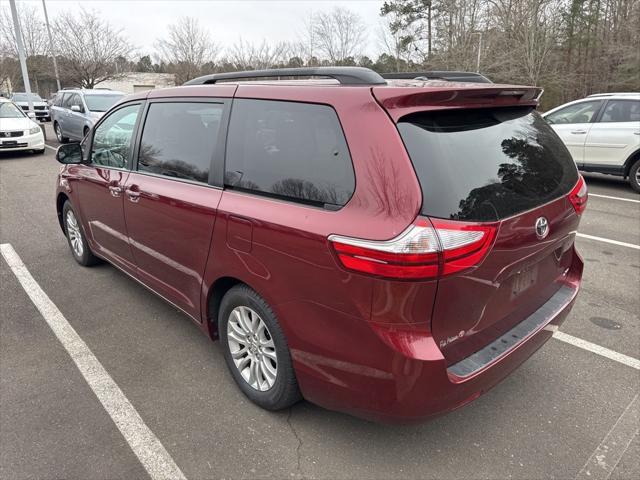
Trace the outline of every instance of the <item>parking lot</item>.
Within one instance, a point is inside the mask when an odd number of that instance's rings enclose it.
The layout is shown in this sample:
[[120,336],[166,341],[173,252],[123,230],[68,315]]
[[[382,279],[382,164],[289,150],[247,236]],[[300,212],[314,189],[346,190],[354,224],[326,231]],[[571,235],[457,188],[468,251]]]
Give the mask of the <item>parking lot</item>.
[[567,334],[551,340],[511,376],[475,402],[444,417],[417,426],[389,426],[370,423],[301,402],[286,412],[272,413],[259,409],[243,396],[228,373],[218,345],[207,340],[196,326],[184,315],[108,264],[83,269],[74,262],[55,216],[54,179],[59,167],[54,157],[55,139],[49,126],[46,154],[0,154],[0,244],[10,244],[42,290],[81,338],[140,418],[152,436],[124,437],[5,260],[0,258],[0,478],[149,478],[149,469],[134,452],[153,450],[161,442],[167,457],[187,479],[222,478],[468,478],[600,478],[623,479],[640,477],[640,359],[640,198],[620,178],[586,175],[591,197],[576,242],[585,261],[583,289],[561,332]]

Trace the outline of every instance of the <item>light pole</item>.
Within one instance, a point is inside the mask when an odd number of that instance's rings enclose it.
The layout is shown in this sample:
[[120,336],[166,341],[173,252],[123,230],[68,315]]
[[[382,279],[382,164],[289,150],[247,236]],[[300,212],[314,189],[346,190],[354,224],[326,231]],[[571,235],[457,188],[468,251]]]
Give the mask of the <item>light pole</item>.
[[42,0],[46,25],[50,44],[50,53],[53,59],[54,70],[57,84],[58,90],[61,90],[61,86],[59,76],[57,62],[54,47],[47,11],[45,0]]
[[16,43],[23,79],[26,95],[27,93],[28,109],[31,117],[35,119],[35,113],[31,96],[31,88],[28,73],[24,48],[19,20],[15,3],[15,0],[9,0],[11,9],[15,32]]
[[480,73],[480,61],[481,57],[482,39],[482,32],[475,32],[471,34],[474,35],[478,35],[478,47],[477,56],[476,69],[476,73]]

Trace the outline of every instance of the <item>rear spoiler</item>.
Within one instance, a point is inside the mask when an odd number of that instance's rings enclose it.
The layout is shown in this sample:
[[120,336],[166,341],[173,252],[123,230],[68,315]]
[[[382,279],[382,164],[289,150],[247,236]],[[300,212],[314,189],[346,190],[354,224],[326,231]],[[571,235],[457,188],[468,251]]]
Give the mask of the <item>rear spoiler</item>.
[[539,99],[543,92],[541,88],[536,87],[504,85],[494,85],[490,86],[470,85],[461,86],[445,82],[438,84],[433,82],[428,86],[423,87],[413,86],[400,86],[374,87],[372,91],[374,96],[381,106],[388,112],[392,119],[396,122],[403,116],[420,111],[438,110],[453,108],[484,108],[500,106],[526,106],[537,107]]

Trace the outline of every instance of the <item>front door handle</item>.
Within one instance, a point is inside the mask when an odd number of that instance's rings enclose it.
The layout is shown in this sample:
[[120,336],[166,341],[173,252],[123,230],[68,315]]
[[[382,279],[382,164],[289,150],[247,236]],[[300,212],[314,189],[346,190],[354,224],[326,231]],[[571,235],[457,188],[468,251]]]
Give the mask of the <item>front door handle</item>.
[[588,132],[585,130],[574,130],[570,132],[573,134],[585,134]]
[[122,192],[122,188],[118,186],[109,186],[109,190],[111,195],[114,197],[118,198],[120,197]]

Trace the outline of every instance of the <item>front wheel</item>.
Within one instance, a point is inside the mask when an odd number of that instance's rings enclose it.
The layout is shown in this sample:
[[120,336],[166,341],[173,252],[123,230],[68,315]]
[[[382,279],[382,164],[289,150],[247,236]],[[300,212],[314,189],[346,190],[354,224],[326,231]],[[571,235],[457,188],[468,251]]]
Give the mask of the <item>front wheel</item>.
[[64,136],[61,129],[60,125],[56,122],[54,124],[54,129],[58,142],[64,144],[62,143],[67,143],[69,140],[69,138]]
[[629,172],[629,182],[631,186],[636,192],[640,192],[640,159],[635,161],[631,168]]
[[264,299],[246,285],[237,285],[229,290],[222,300],[219,312],[218,329],[225,360],[235,381],[246,396],[259,406],[268,410],[279,410],[289,407],[301,399],[300,393],[286,339],[274,313]]
[[65,231],[70,249],[75,260],[80,264],[84,266],[90,266],[99,263],[99,259],[91,252],[81,224],[77,217],[75,212],[69,201],[64,204],[63,211],[63,216]]

